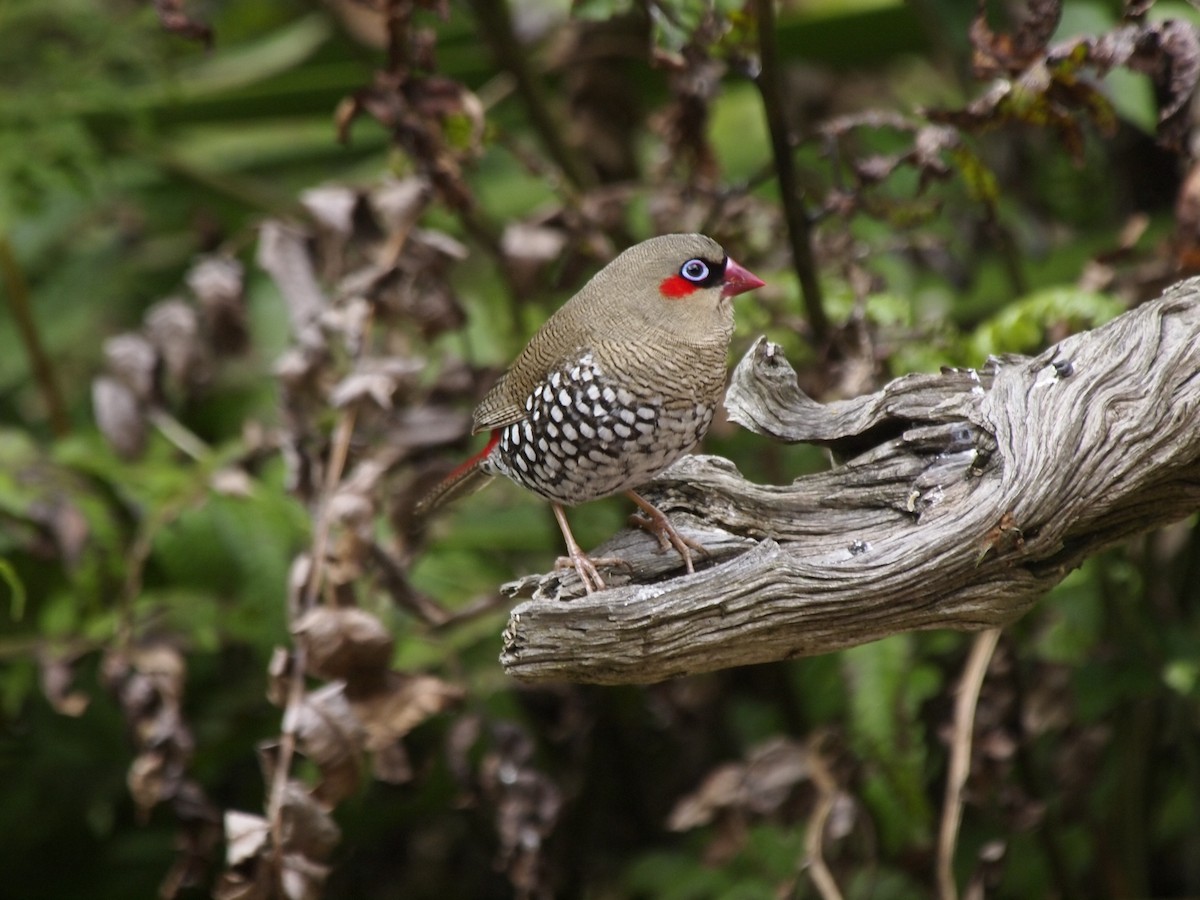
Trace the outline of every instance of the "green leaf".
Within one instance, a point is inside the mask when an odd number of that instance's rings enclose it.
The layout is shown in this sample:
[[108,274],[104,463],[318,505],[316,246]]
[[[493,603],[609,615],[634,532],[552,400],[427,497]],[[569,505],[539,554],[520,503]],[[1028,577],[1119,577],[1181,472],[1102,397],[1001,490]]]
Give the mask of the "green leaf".
[[9,607],[13,621],[20,621],[23,616],[27,597],[25,586],[10,561],[4,558],[0,558],[0,580],[7,584],[11,595]]
[[949,149],[948,154],[950,160],[959,172],[969,197],[975,201],[994,208],[999,198],[1000,190],[996,175],[972,149],[960,143]]
[[[264,38],[236,46],[204,59],[182,73],[178,82],[167,89],[178,100],[190,100],[247,86],[293,69],[311,56],[330,37],[331,27],[327,17],[319,13],[314,13],[269,31]],[[142,102],[161,102],[164,93],[161,87],[150,86],[142,98]]]
[[580,19],[594,21],[603,21],[628,12],[633,8],[633,0],[573,0],[571,7],[571,15]]
[[842,654],[844,670],[850,686],[850,721],[852,742],[869,763],[864,794],[879,819],[883,840],[892,850],[928,841],[933,813],[925,794],[927,762],[923,729],[918,718],[919,705],[940,687],[940,678],[933,668],[916,663],[913,652],[914,638],[910,635],[898,635],[881,641],[849,649]]
[[1047,333],[1052,327],[1072,333],[1097,326],[1110,320],[1124,310],[1121,302],[1110,296],[1073,287],[1057,287],[1040,290],[1004,307],[998,314],[978,327],[967,343],[975,364],[980,364],[989,355],[1008,353],[1034,353],[1045,347]]

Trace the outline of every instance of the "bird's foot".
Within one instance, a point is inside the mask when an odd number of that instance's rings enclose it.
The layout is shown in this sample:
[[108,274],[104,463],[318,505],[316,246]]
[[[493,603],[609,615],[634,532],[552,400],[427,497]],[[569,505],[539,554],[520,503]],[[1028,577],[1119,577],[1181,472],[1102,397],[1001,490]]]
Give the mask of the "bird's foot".
[[629,566],[625,560],[615,557],[590,557],[581,551],[556,559],[555,569],[560,569],[574,568],[585,588],[587,594],[606,589],[606,584],[598,570],[596,565],[615,566],[620,565]]
[[641,511],[630,516],[628,523],[645,531],[657,539],[663,552],[674,548],[683,560],[687,571],[690,575],[695,572],[691,551],[695,550],[709,560],[712,555],[700,544],[682,535],[674,526],[666,515],[635,492],[629,490],[628,495],[638,506]]
[[586,593],[590,594],[606,588],[606,584],[596,568],[597,564],[604,565],[629,565],[626,561],[613,557],[597,557],[593,559],[585,554],[573,536],[561,504],[552,503],[551,507],[562,532],[568,551],[568,556],[559,558],[556,562],[555,569],[574,567],[585,588]]

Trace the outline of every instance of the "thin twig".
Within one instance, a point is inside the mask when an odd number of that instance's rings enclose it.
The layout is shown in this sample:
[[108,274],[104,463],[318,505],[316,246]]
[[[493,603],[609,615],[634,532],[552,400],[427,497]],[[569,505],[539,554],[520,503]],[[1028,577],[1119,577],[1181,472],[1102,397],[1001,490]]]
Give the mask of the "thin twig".
[[[291,651],[292,668],[289,674],[288,693],[282,719],[279,747],[267,807],[267,817],[272,832],[273,862],[277,877],[281,877],[283,858],[283,826],[281,813],[297,743],[296,732],[299,710],[305,695],[306,656],[303,645],[295,642]],[[330,530],[330,502],[340,482],[354,428],[357,408],[352,404],[344,410],[335,429],[318,512],[310,568],[304,589],[300,594],[299,608],[289,610],[291,623],[316,604],[325,571],[324,563]]]
[[56,437],[63,437],[70,432],[70,423],[63,397],[58,385],[53,364],[42,343],[33,312],[28,286],[11,244],[6,235],[0,234],[0,276],[8,303],[40,394],[47,411],[51,428]]
[[776,26],[774,0],[755,0],[761,69],[756,80],[763,104],[771,140],[783,211],[787,227],[793,262],[800,285],[807,317],[815,341],[819,346],[826,342],[830,329],[828,319],[823,307],[822,294],[817,276],[811,226],[797,175],[790,132],[785,114],[781,75],[775,38]]
[[820,751],[824,735],[816,735],[809,743],[808,761],[811,780],[818,793],[817,802],[809,818],[805,840],[806,861],[810,879],[823,900],[842,900],[843,896],[824,859],[822,849],[826,823],[837,799],[837,785]]
[[392,598],[393,602],[411,612],[426,624],[435,627],[445,625],[451,618],[452,614],[431,598],[413,588],[402,565],[384,548],[377,542],[371,541],[368,548],[369,557],[378,569],[382,586]]
[[1001,632],[1001,628],[991,628],[978,634],[973,641],[956,698],[951,749],[937,850],[937,879],[939,900],[957,900],[957,888],[953,872],[953,861],[961,818],[963,789],[969,774],[975,711],[982,684]]
[[485,615],[507,605],[511,605],[511,599],[499,593],[480,596],[465,606],[453,612],[447,620],[432,627],[433,633],[447,631]]
[[147,417],[160,433],[178,449],[196,462],[202,462],[212,454],[207,444],[163,407],[153,407],[148,412]]
[[345,409],[339,417],[332,439],[328,464],[318,511],[316,532],[313,547],[313,568],[304,593],[304,609],[311,608],[316,602],[324,576],[325,562],[331,526],[329,511],[331,502],[341,482],[355,426],[357,406],[352,404]]
[[[345,469],[357,417],[357,405],[351,404],[342,411],[335,426],[316,516],[316,524],[309,572],[294,608],[289,609],[290,621],[294,623],[298,617],[317,603],[325,572],[325,561],[331,527],[330,508]],[[282,718],[279,748],[267,805],[267,817],[271,829],[273,853],[272,860],[277,880],[283,873],[283,827],[281,813],[297,743],[296,731],[300,708],[305,696],[306,653],[302,644],[294,643],[291,652],[292,667],[289,675],[288,694]],[[367,346],[372,322],[369,318],[363,325],[362,346]]]

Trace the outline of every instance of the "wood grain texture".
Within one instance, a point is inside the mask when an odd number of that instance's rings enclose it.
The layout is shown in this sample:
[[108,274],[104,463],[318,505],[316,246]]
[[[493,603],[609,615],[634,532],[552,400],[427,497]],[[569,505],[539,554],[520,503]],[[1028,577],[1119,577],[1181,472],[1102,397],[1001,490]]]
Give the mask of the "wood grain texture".
[[608,590],[585,597],[573,570],[531,576],[504,587],[513,596],[532,596],[512,610],[500,660],[508,673],[520,679],[640,684],[727,667],[822,653],[912,630],[942,628],[973,630],[1013,622],[1084,559],[1120,539],[1166,524],[1200,510],[1200,279],[1191,279],[1097,329],[1069,337],[1038,356],[993,359],[982,369],[900,377],[872,396],[822,405],[804,396],[779,349],[761,338],[736,368],[725,402],[733,420],[770,439],[826,445],[840,462],[832,469],[779,487],[751,484],[725,459],[703,455],[683,458],[647,488],[647,496],[713,555],[709,565],[690,577],[678,573],[678,556],[658,553],[655,541],[637,531],[623,531],[594,553],[627,559],[630,570],[611,570]]

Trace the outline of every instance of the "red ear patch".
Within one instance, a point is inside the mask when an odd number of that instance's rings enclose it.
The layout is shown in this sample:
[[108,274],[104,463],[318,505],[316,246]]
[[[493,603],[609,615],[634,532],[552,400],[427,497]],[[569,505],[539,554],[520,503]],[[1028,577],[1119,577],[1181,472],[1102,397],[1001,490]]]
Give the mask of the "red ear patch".
[[676,299],[691,295],[696,290],[698,286],[677,274],[670,277],[664,280],[660,283],[660,292],[664,297]]

